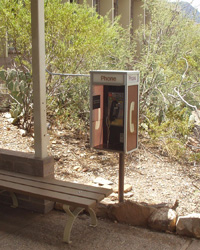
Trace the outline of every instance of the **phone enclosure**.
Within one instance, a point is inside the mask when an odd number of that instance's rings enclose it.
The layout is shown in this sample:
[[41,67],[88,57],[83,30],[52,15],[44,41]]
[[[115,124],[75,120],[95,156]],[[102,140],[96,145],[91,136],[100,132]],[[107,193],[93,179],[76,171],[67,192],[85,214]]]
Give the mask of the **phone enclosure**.
[[91,71],[90,74],[91,89],[90,94],[90,146],[95,149],[129,153],[138,148],[138,128],[139,106],[139,71]]

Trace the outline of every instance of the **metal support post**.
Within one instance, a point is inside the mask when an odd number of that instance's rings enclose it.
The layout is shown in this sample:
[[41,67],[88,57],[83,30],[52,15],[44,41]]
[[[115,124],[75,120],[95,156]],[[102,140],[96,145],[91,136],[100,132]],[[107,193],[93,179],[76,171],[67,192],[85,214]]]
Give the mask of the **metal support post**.
[[123,202],[124,200],[124,169],[125,155],[124,153],[120,153],[119,156],[119,189],[118,198],[119,202]]

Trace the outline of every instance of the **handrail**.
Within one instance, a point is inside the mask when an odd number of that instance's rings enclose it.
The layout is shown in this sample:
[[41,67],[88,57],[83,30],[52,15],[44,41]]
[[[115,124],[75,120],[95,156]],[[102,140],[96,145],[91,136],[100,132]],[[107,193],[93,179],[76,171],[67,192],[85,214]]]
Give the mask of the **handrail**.
[[50,71],[46,69],[46,72],[50,74],[51,75],[67,76],[74,77],[90,77],[90,75],[88,74],[75,74],[61,73],[56,73],[50,72]]

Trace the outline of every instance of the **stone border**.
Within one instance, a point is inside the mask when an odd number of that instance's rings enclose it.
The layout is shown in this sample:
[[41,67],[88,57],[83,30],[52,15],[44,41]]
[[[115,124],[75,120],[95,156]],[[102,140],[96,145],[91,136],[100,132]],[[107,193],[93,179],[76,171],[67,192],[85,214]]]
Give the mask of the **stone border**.
[[100,203],[96,209],[97,216],[107,218],[120,223],[130,224],[128,225],[143,227],[162,232],[175,233],[183,236],[194,237],[200,239],[200,214],[192,214],[185,216],[179,216],[175,210],[178,205],[177,200],[174,205],[170,206],[163,206],[162,204],[154,205],[142,204],[130,201],[126,201],[122,203],[110,204]]

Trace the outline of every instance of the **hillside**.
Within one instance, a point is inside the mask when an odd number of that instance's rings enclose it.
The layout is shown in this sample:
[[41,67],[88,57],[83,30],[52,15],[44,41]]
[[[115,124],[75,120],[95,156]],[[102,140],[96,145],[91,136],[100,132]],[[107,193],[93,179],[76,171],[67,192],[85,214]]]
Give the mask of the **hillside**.
[[195,20],[196,23],[200,23],[200,12],[196,9],[189,3],[187,2],[181,1],[179,4],[182,12],[185,13],[188,18]]

